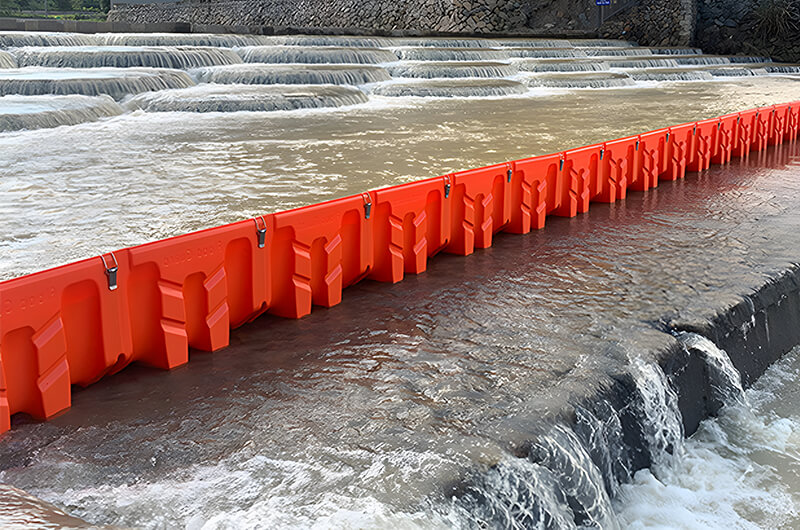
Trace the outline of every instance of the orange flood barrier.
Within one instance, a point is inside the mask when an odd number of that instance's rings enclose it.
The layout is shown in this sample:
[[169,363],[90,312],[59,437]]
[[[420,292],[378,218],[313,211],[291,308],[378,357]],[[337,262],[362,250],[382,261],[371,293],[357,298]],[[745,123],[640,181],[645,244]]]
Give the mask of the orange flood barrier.
[[571,217],[588,210],[591,202],[612,202],[626,198],[628,189],[644,191],[657,186],[659,181],[683,178],[687,170],[698,171],[773,145],[796,140],[800,131],[800,102],[750,110],[680,125],[558,153],[519,160],[382,189],[129,248],[0,283],[0,433],[9,429],[12,414],[23,413],[46,419],[70,407],[72,385],[87,385],[136,361],[167,369],[187,363],[190,349],[212,351],[228,346],[230,330],[266,312],[298,319],[310,313],[313,305],[329,307],[340,303],[344,287],[366,278],[393,283],[426,270],[428,258],[441,251],[463,255],[491,246],[494,233],[501,231],[520,234],[544,227],[547,215]]

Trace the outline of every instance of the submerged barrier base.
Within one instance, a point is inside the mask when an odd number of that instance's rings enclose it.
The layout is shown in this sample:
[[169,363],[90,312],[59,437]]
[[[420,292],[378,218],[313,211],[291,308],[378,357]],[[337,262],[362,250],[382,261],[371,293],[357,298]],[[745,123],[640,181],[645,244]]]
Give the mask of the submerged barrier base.
[[548,155],[509,162],[386,188],[133,247],[0,283],[0,433],[10,428],[10,416],[19,412],[46,419],[67,409],[71,402],[71,384],[85,386],[136,361],[167,370],[188,362],[189,347],[210,352],[228,346],[230,330],[267,313],[298,319],[310,313],[314,305],[329,307],[340,303],[343,289],[365,278],[392,283],[425,270],[429,258],[442,251],[463,256],[492,245],[493,234],[502,231],[521,234],[544,227],[547,215],[571,217],[588,210],[592,202],[612,202],[626,198],[627,190],[644,191],[657,186],[660,180],[682,179],[687,171],[699,171],[775,144],[796,140],[800,126],[800,102],[759,108]]

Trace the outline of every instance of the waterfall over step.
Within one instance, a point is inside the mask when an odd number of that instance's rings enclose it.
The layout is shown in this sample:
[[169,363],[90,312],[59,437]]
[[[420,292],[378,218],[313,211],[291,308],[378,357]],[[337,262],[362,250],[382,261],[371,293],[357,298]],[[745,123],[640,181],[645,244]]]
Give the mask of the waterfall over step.
[[5,71],[0,70],[0,95],[16,94],[23,95],[33,95],[56,94],[61,95],[76,94],[92,96],[106,94],[117,100],[131,94],[177,88],[186,88],[195,84],[186,72],[178,70],[97,68],[95,69],[58,69],[29,67]]
[[270,85],[266,86],[248,85],[227,85],[206,84],[184,89],[145,93],[134,97],[125,104],[128,109],[139,109],[149,112],[233,112],[244,111],[259,112],[334,107],[359,104],[367,101],[367,95],[355,88],[327,85],[308,86],[296,85]]
[[518,59],[511,62],[521,71],[534,72],[587,72],[608,71],[610,67],[608,63],[592,59],[523,59]]
[[270,37],[254,35],[220,34],[208,34],[192,33],[188,34],[156,33],[131,34],[121,33],[96,34],[98,44],[109,46],[135,46],[139,47],[162,46],[224,47],[228,48],[266,44],[270,44]]
[[569,40],[555,39],[502,39],[496,42],[499,46],[506,47],[527,47],[550,48],[568,48],[573,47]]
[[0,51],[0,69],[12,68],[16,68],[17,64],[15,58],[10,54],[4,51]]
[[88,35],[67,33],[25,32],[0,32],[0,48],[11,48],[35,46],[88,46],[98,44],[98,39],[93,35]]
[[714,77],[747,77],[768,75],[769,72],[763,68],[749,68],[727,67],[720,68],[704,69]]
[[570,73],[566,74],[541,74],[524,78],[525,82],[532,87],[571,88],[606,88],[630,86],[634,84],[634,80],[627,75],[616,73]]
[[409,63],[386,66],[392,77],[433,78],[478,77],[507,77],[517,73],[517,69],[511,65],[501,63],[485,62],[428,62],[424,63]]
[[376,85],[370,89],[369,93],[381,96],[398,97],[410,96],[415,97],[489,97],[506,96],[526,93],[529,89],[521,83],[514,81],[502,79],[452,79],[448,80],[430,80],[406,82],[393,82]]
[[640,397],[637,414],[641,423],[643,433],[649,449],[651,465],[656,476],[660,467],[672,465],[675,458],[679,457],[683,450],[684,431],[681,413],[678,407],[678,397],[661,368],[656,363],[649,363],[637,357],[630,363],[630,371]]
[[0,132],[28,129],[50,128],[65,125],[73,125],[106,117],[116,116],[123,113],[123,109],[109,96],[98,96],[94,97],[78,95],[56,96],[51,95],[43,96],[30,96],[9,95],[0,97]]
[[654,58],[623,60],[612,60],[608,62],[612,68],[636,69],[645,68],[672,67],[678,67],[679,65],[676,59],[670,58],[660,58],[652,57]]
[[580,48],[588,57],[600,57],[604,58],[611,57],[646,56],[658,55],[648,48]]
[[662,47],[663,48],[649,48],[653,55],[702,55],[703,51],[698,48],[667,47],[666,48]]
[[449,48],[494,48],[501,47],[503,41],[475,38],[395,38],[390,40],[388,46],[393,47],[426,47]]
[[676,57],[675,60],[680,65],[723,65],[730,64],[729,59],[725,57],[703,56],[687,56],[685,57]]
[[690,69],[657,69],[649,70],[645,70],[629,72],[630,77],[637,81],[707,81],[713,79],[713,75],[709,72],[704,70]]
[[483,473],[477,474],[455,493],[455,505],[460,517],[471,523],[468,527],[561,529],[568,528],[600,528],[612,530],[619,528],[602,475],[582,442],[574,432],[564,426],[558,425],[520,451],[526,454],[520,458],[505,458]]
[[296,46],[294,45],[307,46],[325,46],[348,47],[385,48],[393,45],[391,40],[387,38],[375,37],[357,37],[335,36],[310,36],[298,35],[296,36],[279,36],[270,38],[270,44]]
[[242,63],[240,57],[231,50],[219,48],[205,47],[84,47],[19,48],[12,51],[20,67],[30,66],[84,68],[107,67],[147,67],[181,69],[227,64]]
[[523,58],[586,58],[587,54],[583,50],[571,48],[507,48],[506,51],[510,57]]
[[800,74],[800,65],[784,64],[764,64],[764,68],[767,72],[771,73],[788,74]]
[[258,46],[239,48],[235,50],[245,62],[254,63],[308,63],[312,64],[333,63],[366,64],[374,64],[397,61],[396,55],[389,50],[373,48],[321,47],[301,46]]
[[625,47],[637,47],[636,43],[630,41],[611,39],[570,39],[569,41],[573,46],[578,47],[622,48]]
[[727,58],[730,63],[771,63],[772,59],[768,57],[756,56],[740,56],[728,56]]
[[394,51],[398,59],[405,60],[432,61],[474,61],[497,60],[504,60],[509,58],[509,51],[505,50],[478,48],[446,48],[421,47],[417,48],[396,48]]
[[700,355],[707,366],[711,387],[714,393],[713,397],[718,401],[719,405],[731,405],[737,403],[746,404],[746,399],[739,371],[735,368],[726,352],[718,348],[712,341],[696,333],[680,332],[676,337],[690,355]]
[[299,64],[295,65],[273,64],[249,64],[242,64],[218,66],[192,70],[191,72],[199,82],[231,84],[318,84],[359,85],[383,81],[387,81],[392,78],[385,69],[376,66],[340,65],[317,65]]

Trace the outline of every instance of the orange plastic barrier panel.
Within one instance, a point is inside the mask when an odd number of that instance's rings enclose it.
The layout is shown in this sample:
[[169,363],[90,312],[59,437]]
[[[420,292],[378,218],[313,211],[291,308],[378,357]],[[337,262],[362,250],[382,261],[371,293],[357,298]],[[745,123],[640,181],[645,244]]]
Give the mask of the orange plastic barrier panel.
[[800,133],[800,101],[790,103],[787,114],[787,123],[785,141],[795,141]]
[[756,151],[761,151],[767,148],[771,130],[773,110],[773,107],[761,107],[756,110],[755,122],[751,150]]
[[719,117],[718,119],[715,148],[710,161],[715,164],[723,164],[729,162],[731,159],[736,138],[737,126],[737,121],[738,115],[734,114],[731,114]]
[[573,217],[579,213],[588,212],[590,201],[601,192],[600,164],[600,157],[604,147],[601,143],[589,146],[571,150],[564,152],[563,175],[563,185],[560,206],[554,211],[555,215],[566,217]]
[[402,280],[405,273],[417,274],[425,271],[428,257],[433,255],[448,244],[450,235],[450,198],[452,183],[448,176],[435,178],[374,191],[374,265],[369,277],[376,280],[396,283]]
[[446,248],[447,252],[462,255],[469,255],[477,248],[486,248],[492,245],[492,235],[505,227],[510,219],[511,204],[510,181],[513,174],[513,165],[507,163],[456,173],[448,177],[452,178],[451,231],[450,243]]
[[24,412],[38,418],[49,418],[71,406],[70,384],[87,385],[97,380],[113,366],[126,364],[132,350],[130,329],[127,316],[127,302],[124,290],[119,288],[118,279],[128,275],[127,251],[120,251],[0,283],[0,297],[2,313],[2,334],[0,338],[0,432],[8,430],[11,414]]
[[756,115],[758,111],[755,108],[750,110],[738,113],[738,123],[736,137],[733,152],[733,156],[740,157],[746,157],[752,148],[757,126]]
[[689,171],[702,171],[710,167],[711,159],[714,152],[715,140],[719,119],[710,119],[696,122],[694,130],[694,154],[693,159],[688,165]]
[[360,280],[368,274],[373,265],[372,197],[368,192],[361,195],[339,199],[284,212],[273,214],[274,229],[271,252],[272,301],[269,312],[283,317],[300,318],[309,314],[313,305],[329,307],[340,303],[342,289]]
[[600,180],[601,188],[600,193],[597,197],[598,202],[612,202],[626,198],[627,189],[632,177],[638,155],[636,148],[639,137],[628,137],[605,143],[601,159],[601,176]]
[[510,221],[505,230],[511,233],[526,234],[532,229],[540,229],[545,227],[545,217],[559,207],[562,195],[563,181],[562,174],[563,154],[558,153],[550,155],[529,158],[513,162],[511,185],[511,210]]
[[128,282],[130,314],[133,339],[134,360],[158,367],[169,369],[188,362],[188,346],[201,350],[213,351],[228,345],[230,328],[244,323],[258,313],[263,312],[270,303],[269,266],[268,251],[272,220],[268,216],[163,240],[129,249],[130,271]]
[[312,305],[333,306],[341,301],[342,289],[366,277],[397,283],[405,274],[426,271],[428,258],[441,250],[463,255],[491,245],[494,232],[526,233],[544,226],[547,214],[571,217],[588,210],[591,201],[611,202],[625,198],[628,188],[643,191],[658,185],[658,179],[673,180],[683,178],[687,169],[698,171],[773,144],[795,140],[800,132],[800,102],[746,111],[545,156],[530,158],[378,190],[143,245],[0,283],[0,434],[10,428],[10,415],[21,412],[46,419],[71,406],[70,385],[86,385],[135,361],[169,369],[187,362],[189,347],[213,351],[229,344],[229,330],[267,312],[297,319],[310,313]]
[[788,123],[788,118],[789,104],[784,104],[780,105],[775,105],[772,110],[771,122],[768,139],[768,145],[777,145],[783,143]]
[[675,180],[684,178],[688,165],[693,158],[695,137],[694,132],[695,123],[689,123],[670,127],[668,132],[669,136],[667,143],[667,153],[665,165],[660,176],[661,180]]
[[668,129],[660,129],[639,135],[636,147],[636,153],[633,180],[628,184],[628,188],[638,191],[645,191],[651,188],[658,186],[658,178],[661,173],[667,151],[667,139]]

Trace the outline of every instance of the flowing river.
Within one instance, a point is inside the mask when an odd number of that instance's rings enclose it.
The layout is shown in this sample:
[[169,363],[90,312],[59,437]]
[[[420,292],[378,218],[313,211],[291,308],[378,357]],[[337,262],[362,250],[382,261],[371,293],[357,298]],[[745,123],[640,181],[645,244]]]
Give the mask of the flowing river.
[[[547,229],[524,236],[498,236],[493,247],[466,257],[436,256],[426,273],[393,285],[366,282],[345,291],[343,304],[294,322],[266,316],[232,334],[230,347],[214,354],[193,352],[189,365],[168,373],[135,366],[74,394],[71,410],[47,423],[16,416],[0,443],[0,523],[39,527],[90,524],[148,528],[309,527],[629,527],[791,527],[800,524],[796,377],[800,352],[790,354],[744,393],[725,354],[697,337],[670,337],[652,324],[676,313],[700,314],[731,302],[798,260],[800,240],[800,146],[790,143],[653,189],[571,219],[548,219]],[[757,57],[711,57],[696,49],[643,48],[619,41],[576,41],[181,35],[91,35],[0,33],[0,280],[159,238],[447,172],[561,150],[762,105],[800,100],[800,66],[774,64]],[[678,339],[720,373],[726,408],[684,443],[671,384],[646,352]],[[587,411],[582,432],[564,427],[556,415],[578,396],[590,396],[623,370],[634,374],[636,390],[630,398],[647,439],[652,467],[635,473],[630,455],[613,453],[622,435],[612,420]]]

